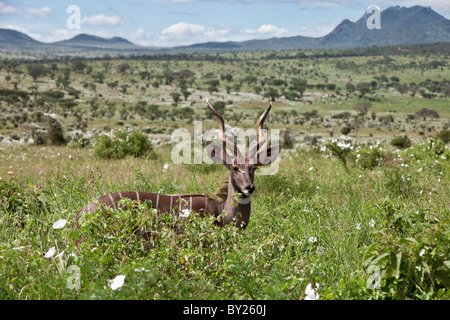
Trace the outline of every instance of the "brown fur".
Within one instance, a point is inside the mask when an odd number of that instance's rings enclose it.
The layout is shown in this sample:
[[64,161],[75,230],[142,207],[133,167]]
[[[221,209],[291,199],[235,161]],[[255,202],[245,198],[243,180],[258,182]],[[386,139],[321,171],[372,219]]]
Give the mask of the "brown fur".
[[223,201],[227,199],[228,195],[228,187],[229,181],[228,177],[227,177],[223,179],[220,186],[215,192],[213,195],[214,196],[218,197]]

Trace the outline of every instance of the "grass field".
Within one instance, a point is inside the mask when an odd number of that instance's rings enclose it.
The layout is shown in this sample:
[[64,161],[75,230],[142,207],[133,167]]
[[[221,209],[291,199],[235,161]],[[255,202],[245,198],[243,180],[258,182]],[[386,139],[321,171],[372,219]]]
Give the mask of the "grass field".
[[[73,61],[41,62],[48,72],[33,80],[27,73],[27,62],[0,69],[1,89],[24,91],[28,94],[2,95],[0,133],[4,138],[0,151],[0,299],[304,299],[311,296],[304,292],[310,283],[321,299],[450,299],[450,186],[448,178],[450,150],[436,135],[449,127],[450,102],[445,90],[445,78],[449,70],[448,56],[394,55],[388,64],[386,56],[286,59],[267,59],[267,53],[220,54],[217,59],[188,57],[184,60],[86,60],[84,70],[70,72],[70,83],[65,89],[55,83]],[[290,130],[290,137],[284,136],[279,171],[273,175],[256,174],[251,218],[247,230],[241,231],[230,226],[220,229],[210,220],[197,217],[153,219],[154,212],[145,205],[137,204],[129,211],[111,210],[109,220],[99,213],[91,215],[78,230],[72,229],[72,220],[82,207],[100,195],[121,190],[140,190],[167,194],[190,193],[213,193],[229,171],[218,165],[176,165],[172,163],[170,135],[177,128],[193,129],[193,121],[203,121],[203,129],[216,128],[217,124],[207,113],[204,97],[209,96],[213,102],[223,101],[226,122],[235,127],[254,128],[257,117],[267,105],[270,97],[263,94],[275,85],[273,80],[282,80],[271,113],[265,124],[265,128]],[[152,150],[139,157],[129,155],[119,159],[106,159],[96,151],[99,133],[125,127],[143,130],[153,142]],[[45,140],[39,145],[30,124],[47,125],[40,120],[39,112],[56,114],[65,134],[80,129],[87,142],[68,137],[60,147]],[[301,98],[289,99],[282,94],[299,76],[308,82]],[[366,93],[347,91],[346,83],[368,83],[381,76],[374,89]],[[441,117],[422,119],[409,116],[426,107],[436,111]],[[136,226],[151,231],[157,236],[146,243],[133,232]],[[391,139],[405,134],[412,142],[412,146],[392,146]],[[363,101],[372,104],[367,113],[360,115],[354,108]],[[419,67],[434,60],[445,61],[442,67],[428,69]],[[170,93],[188,90],[190,95],[175,102]],[[62,91],[64,97],[52,98],[45,91]],[[429,97],[412,93],[414,83]],[[323,83],[336,84],[333,90],[315,86]],[[402,94],[396,82],[407,84],[409,89]],[[125,72],[116,72],[115,66],[128,64]],[[185,232],[178,234],[173,227],[183,224]],[[180,70],[191,70],[187,78],[180,77]],[[351,127],[346,137],[341,134],[343,127]],[[15,134],[25,142],[7,138]],[[137,106],[141,100],[147,102],[141,110]],[[100,71],[105,73],[104,80],[98,81]],[[244,77],[254,74],[256,81]],[[116,80],[118,85],[107,86]]]

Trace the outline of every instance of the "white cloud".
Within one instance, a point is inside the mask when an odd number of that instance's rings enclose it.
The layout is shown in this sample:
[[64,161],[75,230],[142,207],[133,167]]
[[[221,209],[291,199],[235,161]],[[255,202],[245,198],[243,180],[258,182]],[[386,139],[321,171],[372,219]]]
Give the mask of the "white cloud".
[[167,35],[171,36],[180,37],[187,35],[200,34],[204,33],[207,27],[200,25],[187,23],[183,22],[179,22],[179,23],[172,25],[165,29],[160,33],[163,35]]
[[94,16],[89,17],[85,17],[81,20],[82,24],[86,24],[92,26],[115,26],[125,24],[125,20],[124,22],[120,17],[116,16],[106,16],[103,14],[99,14]]
[[15,14],[15,16],[19,16],[28,20],[35,19],[46,19],[50,17],[51,12],[51,8],[47,6],[37,9],[39,8],[25,8],[21,6],[14,5],[6,5],[4,2],[0,2],[0,14]]
[[241,29],[223,25],[215,26],[206,26],[198,24],[179,22],[165,28],[157,37],[153,37],[153,40],[148,37],[144,40],[136,37],[136,42],[142,45],[169,46],[187,45],[197,43],[212,42],[241,41],[253,39],[259,39],[275,37],[293,35],[286,29],[277,27],[277,26],[269,24],[262,25],[256,29]]
[[282,35],[288,33],[288,30],[283,28],[279,28],[274,25],[268,24],[264,25],[262,25],[257,29],[243,29],[242,32],[248,34],[269,34],[273,36],[280,35]]
[[15,7],[7,5],[4,4],[4,2],[0,2],[0,14],[7,14],[16,13],[17,11],[17,9]]
[[45,18],[49,17],[52,9],[46,6],[39,9],[31,8],[26,9],[25,14],[25,18],[29,19],[38,18]]

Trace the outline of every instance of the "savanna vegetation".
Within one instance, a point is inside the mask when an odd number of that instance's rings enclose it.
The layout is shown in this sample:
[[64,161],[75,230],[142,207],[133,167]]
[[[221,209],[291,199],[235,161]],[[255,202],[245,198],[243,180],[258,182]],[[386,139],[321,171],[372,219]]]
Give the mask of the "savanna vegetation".
[[[2,59],[0,69],[0,299],[311,299],[311,287],[315,289],[314,299],[450,299],[449,156],[450,90],[448,49],[444,46],[413,47],[397,50],[376,48],[363,50],[253,52],[85,59],[79,58],[36,60]],[[248,228],[242,232],[230,226],[219,230],[209,218],[166,216],[157,220],[148,204],[133,203],[128,211],[110,210],[107,215],[91,214],[76,231],[71,221],[83,206],[100,195],[118,190],[135,190],[166,193],[213,193],[228,172],[219,165],[171,163],[171,133],[180,127],[193,131],[194,121],[202,121],[203,130],[218,127],[203,99],[208,96],[232,127],[255,128],[256,119],[272,100],[273,107],[264,127],[281,130],[280,139],[283,146],[279,169],[275,175],[255,174],[256,193],[252,198],[252,214]],[[135,233],[136,227],[154,232],[155,237],[146,242]]]

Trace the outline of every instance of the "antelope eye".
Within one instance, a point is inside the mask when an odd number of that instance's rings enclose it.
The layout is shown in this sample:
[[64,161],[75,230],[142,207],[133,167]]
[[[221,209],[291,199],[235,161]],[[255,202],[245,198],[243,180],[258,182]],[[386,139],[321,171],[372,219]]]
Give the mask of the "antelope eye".
[[239,170],[239,168],[237,167],[233,167],[233,170],[236,172],[240,171]]

